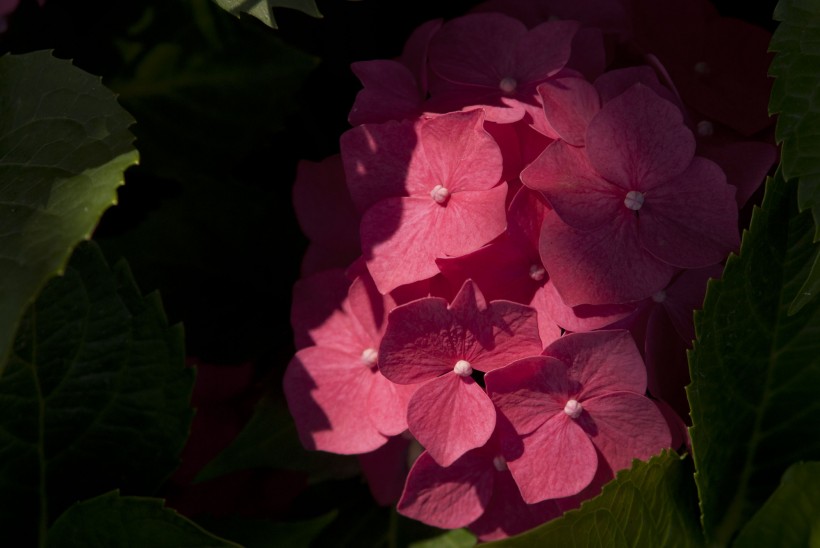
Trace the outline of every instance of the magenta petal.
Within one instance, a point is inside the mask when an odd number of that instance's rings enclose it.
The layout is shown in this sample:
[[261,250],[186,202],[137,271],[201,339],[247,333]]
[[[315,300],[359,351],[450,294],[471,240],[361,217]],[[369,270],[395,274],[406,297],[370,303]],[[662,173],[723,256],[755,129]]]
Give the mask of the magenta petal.
[[352,63],[351,69],[365,87],[358,93],[348,117],[350,124],[354,126],[366,123],[382,123],[391,120],[401,120],[419,115],[422,99],[416,80],[408,68],[399,62],[388,60],[372,60]]
[[646,460],[671,446],[671,436],[669,427],[662,413],[653,402],[644,396],[627,392],[614,392],[584,401],[583,406],[591,418],[591,423],[584,424],[585,429],[614,472],[630,467],[633,459]]
[[426,94],[428,88],[427,75],[427,63],[429,44],[431,39],[438,31],[441,27],[443,22],[441,19],[434,19],[417,26],[405,43],[400,59],[403,64],[409,68],[419,81],[419,89],[422,95]]
[[345,332],[351,320],[342,309],[342,303],[346,299],[350,282],[342,269],[332,269],[301,278],[293,285],[290,320],[294,333],[295,344],[297,349],[312,345],[335,346],[344,349],[349,338],[344,336],[340,336],[340,332]]
[[600,100],[597,91],[592,85],[582,78],[571,76],[552,78],[538,86],[538,91],[543,103],[545,114],[551,127],[570,145],[583,146],[587,126],[600,109]]
[[683,172],[692,160],[695,150],[695,140],[691,132],[684,124],[681,112],[676,106],[660,97],[648,87],[640,83],[634,85],[621,95],[608,102],[589,124],[586,137],[587,153],[591,164],[603,177],[627,190],[647,190],[662,182]]
[[301,442],[306,448],[344,454],[355,454],[369,452],[383,445],[388,440],[366,418],[368,414],[368,396],[375,373],[358,356],[320,347],[308,347],[297,352],[287,367],[283,381],[285,394],[290,412],[294,418]]
[[363,330],[371,339],[376,349],[386,327],[388,313],[397,305],[390,295],[381,295],[377,290],[370,276],[366,274],[356,278],[351,285],[348,292],[347,309],[351,315],[356,319]]
[[447,467],[469,450],[483,446],[489,439],[495,427],[496,417],[495,408],[489,398],[479,385],[469,377],[462,377],[453,373],[448,373],[426,383],[418,389],[409,402],[407,420],[410,431],[441,467]]
[[495,370],[485,375],[485,384],[489,395],[495,405],[502,411],[519,435],[526,435],[531,433],[556,414],[562,413],[566,403],[575,390],[567,376],[567,366],[559,360],[544,356],[536,356],[519,360],[503,368]]
[[716,162],[726,174],[727,182],[737,188],[736,200],[739,208],[743,207],[748,200],[761,185],[765,179],[766,175],[777,161],[777,148],[768,143],[767,142],[733,142],[710,146],[705,144],[702,148],[702,155]]
[[443,78],[451,82],[497,88],[501,79],[511,71],[514,65],[514,59],[511,44],[515,44],[527,31],[525,25],[516,19],[496,13],[472,14],[456,18],[444,24],[437,34],[431,40],[429,52],[429,65],[433,71]]
[[681,175],[659,185],[646,194],[646,200],[640,211],[639,234],[642,245],[657,258],[669,264],[683,268],[699,268],[718,263],[739,246],[738,215],[735,199],[735,188],[725,182],[725,175],[715,163],[704,158],[695,157],[689,167]]
[[600,177],[590,164],[584,149],[571,146],[560,140],[549,145],[534,162],[521,172],[521,181],[528,187],[542,192],[560,218],[567,224],[580,230],[590,230],[609,222],[624,208],[623,202],[625,194],[623,190]]
[[399,513],[432,526],[449,529],[463,527],[481,516],[488,504],[493,491],[495,470],[482,452],[468,452],[446,468],[438,465],[428,452],[423,452],[414,464],[408,476],[402,496],[397,507]]
[[382,199],[394,196],[406,196],[408,193],[405,185],[413,155],[418,143],[415,123],[410,121],[400,122],[391,122],[380,124],[363,124],[345,132],[340,138],[340,146],[347,183],[352,200],[359,212],[363,212]]
[[595,475],[598,465],[598,459],[595,448],[588,435],[567,415],[562,411],[547,420],[539,429],[522,439],[524,448],[520,457],[506,462],[519,488],[524,501],[531,504],[545,500],[575,495],[589,485]]
[[520,533],[533,528],[551,519],[559,516],[563,513],[554,500],[548,500],[535,504],[526,504],[522,498],[518,487],[509,471],[505,470],[496,472],[492,496],[483,514],[474,522],[469,525],[469,529],[483,542],[500,539]]
[[541,81],[555,74],[565,66],[570,56],[572,41],[577,32],[580,25],[575,21],[555,21],[543,22],[522,36],[515,46],[515,74],[510,75],[519,79],[519,83],[532,83]]
[[610,225],[604,225],[598,229],[584,232],[574,229],[561,221],[554,211],[545,216],[540,247],[542,261],[563,301],[569,306],[585,305],[622,304],[641,300],[650,296],[666,286],[677,268],[657,259],[641,247],[633,217],[626,213],[615,218]]
[[595,80],[594,86],[600,94],[601,101],[605,103],[624,93],[636,83],[640,83],[648,87],[661,97],[676,105],[680,104],[679,100],[673,92],[659,81],[655,70],[648,66],[634,66],[608,71]]
[[389,439],[386,444],[372,452],[358,455],[358,460],[371,492],[377,503],[383,506],[389,506],[397,502],[402,493],[408,470],[407,455],[410,441],[402,436],[396,436]]
[[609,325],[628,316],[635,310],[635,304],[605,305],[581,305],[570,307],[564,303],[550,279],[543,287],[537,304],[532,304],[539,312],[539,320],[542,312],[567,331],[574,332],[592,331]]
[[544,355],[553,357],[568,365],[568,376],[579,383],[583,389],[577,394],[580,399],[587,399],[614,391],[627,391],[643,394],[646,389],[646,369],[640,353],[628,330],[611,330],[568,334],[555,341],[544,350]]

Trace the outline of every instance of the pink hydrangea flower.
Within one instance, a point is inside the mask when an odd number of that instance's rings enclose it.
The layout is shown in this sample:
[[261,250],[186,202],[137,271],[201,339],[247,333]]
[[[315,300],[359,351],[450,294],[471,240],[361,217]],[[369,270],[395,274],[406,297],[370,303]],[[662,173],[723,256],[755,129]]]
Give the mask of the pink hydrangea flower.
[[432,36],[438,31],[442,23],[439,18],[425,23],[416,28],[406,43],[401,57],[396,60],[376,60],[355,62],[350,67],[364,87],[357,95],[348,118],[351,125],[359,125],[365,123],[379,123],[416,117],[422,114],[422,105],[427,95],[427,47]]
[[566,64],[570,56],[572,40],[580,25],[573,21],[548,21],[528,30],[524,24],[516,19],[499,13],[474,13],[448,21],[431,40],[429,54],[430,69],[438,77],[431,81],[431,103],[440,109],[483,108],[490,122],[511,123],[522,119],[529,110],[541,110],[535,88],[540,83],[559,72]]
[[436,257],[459,256],[472,252],[502,233],[506,226],[505,203],[507,185],[501,181],[502,159],[498,146],[482,126],[484,118],[482,111],[452,113],[420,121],[358,126],[342,135],[341,145],[348,185],[355,204],[363,214],[360,230],[363,251],[368,268],[380,292],[387,293],[400,286],[428,278],[438,273]]
[[[496,431],[486,445],[467,452],[448,467],[440,466],[427,451],[421,454],[409,472],[397,509],[402,514],[436,527],[451,529],[468,526],[479,531],[484,540],[516,534],[536,526],[550,519],[561,515],[562,511],[556,501],[551,500],[531,505],[524,502],[506,464]],[[497,429],[510,426],[499,422]]]
[[535,309],[508,301],[487,302],[476,285],[468,279],[449,306],[444,299],[433,297],[420,299],[395,308],[389,315],[387,327],[379,349],[379,368],[384,376],[395,383],[419,386],[407,405],[407,423],[410,431],[440,466],[449,466],[468,450],[480,447],[488,441],[495,427],[495,408],[485,392],[472,377],[474,371],[486,372],[502,367],[519,358],[540,354],[541,348]]
[[357,454],[370,452],[385,444],[389,438],[406,430],[406,404],[415,388],[393,384],[378,371],[378,349],[386,324],[386,316],[395,305],[390,297],[379,295],[371,281],[360,277],[351,284],[347,298],[342,304],[341,310],[328,317],[312,334],[318,345],[305,347],[298,351],[288,365],[283,380],[285,396],[302,444],[308,448],[343,454]]
[[683,123],[679,109],[640,82],[605,104],[587,127],[584,147],[574,147],[563,141],[555,141],[521,174],[522,181],[529,187],[542,191],[554,209],[546,218],[542,229],[541,257],[566,305],[624,303],[643,299],[663,288],[679,268],[698,268],[718,263],[739,245],[735,189],[726,183],[725,176],[718,166],[709,160],[694,156],[695,142],[693,135]]
[[488,393],[499,410],[512,424],[517,434],[511,437],[502,431],[502,445],[523,446],[517,458],[508,458],[508,465],[525,501],[529,503],[575,495],[591,484],[600,464],[599,457],[614,472],[629,467],[633,459],[646,459],[671,445],[671,436],[666,421],[654,402],[644,396],[646,388],[646,371],[639,352],[628,331],[619,330],[569,334],[548,345],[542,356],[525,358],[487,374],[485,380]]

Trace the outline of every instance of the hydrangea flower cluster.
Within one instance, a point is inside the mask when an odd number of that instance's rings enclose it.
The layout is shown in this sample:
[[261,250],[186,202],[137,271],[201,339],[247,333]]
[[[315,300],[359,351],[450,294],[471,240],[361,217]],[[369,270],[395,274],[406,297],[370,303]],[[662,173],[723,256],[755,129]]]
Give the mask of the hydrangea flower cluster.
[[534,527],[593,497],[619,471],[666,448],[680,449],[686,442],[686,350],[694,337],[691,313],[703,300],[707,279],[720,276],[723,260],[739,246],[739,212],[777,160],[767,111],[767,32],[718,15],[708,2],[637,1],[490,0],[463,17],[425,22],[410,36],[399,59],[356,62],[351,68],[363,85],[348,116],[352,128],[340,137],[340,153],[319,163],[301,162],[293,193],[296,212],[310,242],[293,295],[292,321],[298,350],[285,372],[284,390],[302,442],[309,449],[357,455],[375,498],[408,516],[441,528],[469,527],[482,540],[496,539]]

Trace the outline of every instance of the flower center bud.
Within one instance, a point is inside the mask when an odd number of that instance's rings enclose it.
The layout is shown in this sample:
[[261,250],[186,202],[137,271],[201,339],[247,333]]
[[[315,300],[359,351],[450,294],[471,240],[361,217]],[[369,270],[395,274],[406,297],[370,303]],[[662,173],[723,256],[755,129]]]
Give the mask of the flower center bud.
[[372,348],[366,348],[362,353],[361,357],[361,361],[369,367],[375,366],[378,358],[378,353],[376,349]]
[[709,74],[711,70],[708,64],[704,61],[699,61],[694,66],[694,71],[699,75],[703,76]]
[[710,121],[706,120],[701,120],[697,125],[697,132],[699,136],[704,137],[709,137],[713,135],[714,131],[714,126]]
[[500,455],[493,458],[493,464],[496,470],[500,472],[508,469],[505,459]]
[[501,80],[499,84],[499,88],[505,93],[512,93],[516,90],[517,86],[517,82],[514,78],[506,77]]
[[640,210],[645,200],[644,196],[641,192],[637,191],[629,191],[626,195],[624,200],[624,204],[627,208],[631,210],[636,211]]
[[449,197],[450,193],[448,189],[441,185],[436,185],[430,193],[431,197],[436,203],[441,204],[445,204]]
[[530,278],[536,281],[542,281],[546,275],[546,271],[543,266],[538,264],[534,264],[530,266],[529,273]]
[[657,303],[661,303],[665,301],[667,296],[665,290],[661,290],[652,295],[652,300]]
[[565,406],[564,411],[571,419],[576,419],[580,416],[583,411],[583,407],[578,401],[574,399],[570,399]]
[[459,360],[454,367],[454,373],[460,376],[466,377],[471,375],[473,370],[470,363],[465,360]]

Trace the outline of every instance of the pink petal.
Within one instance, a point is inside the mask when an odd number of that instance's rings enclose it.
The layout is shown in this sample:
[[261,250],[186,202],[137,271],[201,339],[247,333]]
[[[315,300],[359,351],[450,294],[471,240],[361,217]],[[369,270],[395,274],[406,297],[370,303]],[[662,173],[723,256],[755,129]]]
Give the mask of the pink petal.
[[388,313],[397,305],[390,295],[383,295],[379,293],[369,275],[366,274],[355,279],[349,288],[346,306],[351,316],[355,318],[360,326],[370,337],[376,350],[386,327]]
[[616,217],[610,225],[604,225],[596,230],[583,232],[576,230],[562,222],[553,211],[545,217],[540,248],[542,261],[563,301],[570,306],[585,304],[601,305],[608,304],[622,304],[641,300],[664,288],[676,271],[675,267],[657,259],[641,247],[633,217],[629,212]]
[[463,527],[478,518],[484,511],[488,504],[493,491],[495,471],[482,452],[470,451],[446,468],[438,465],[428,452],[422,453],[413,466],[408,476],[404,491],[397,507],[399,513],[432,526],[449,529]]
[[340,138],[340,146],[348,188],[352,199],[359,212],[363,212],[382,199],[394,196],[404,196],[408,194],[405,185],[413,154],[418,144],[418,138],[414,122],[391,122],[380,124],[363,124],[345,132]]
[[592,85],[582,78],[571,76],[552,78],[538,86],[538,91],[543,103],[545,113],[551,127],[560,135],[563,140],[572,145],[583,146],[586,130],[589,123],[601,108],[598,93]]
[[550,314],[549,310],[544,306],[546,299],[544,295],[545,291],[545,287],[543,286],[538,288],[529,304],[532,307],[536,309],[537,313],[538,327],[541,340],[543,345],[547,345],[559,338],[562,334],[562,330],[555,320]]
[[457,336],[461,350],[458,356],[469,361],[474,369],[486,372],[502,367],[520,358],[539,354],[542,347],[539,335],[535,310],[527,306],[508,301],[494,301],[487,304],[479,289],[472,281],[468,279],[454,299],[450,309],[461,334]]
[[484,379],[487,392],[495,405],[501,410],[519,435],[524,436],[531,434],[553,416],[562,413],[567,401],[576,390],[567,376],[567,366],[559,360],[544,356],[536,356],[519,360],[505,367],[486,374]]
[[414,76],[407,67],[398,62],[390,60],[357,61],[351,65],[351,69],[364,86],[358,93],[348,117],[350,124],[354,126],[366,123],[382,123],[391,120],[400,120],[420,115],[422,98]]
[[387,439],[366,418],[368,414],[368,396],[375,373],[356,355],[347,354],[337,350],[319,347],[310,347],[298,351],[287,367],[283,381],[285,394],[290,412],[295,421],[300,440],[306,448],[344,454],[357,454],[372,451],[386,443]]
[[542,154],[521,173],[521,181],[528,187],[542,192],[559,217],[567,224],[580,230],[590,230],[609,222],[624,209],[623,203],[625,192],[617,186],[605,180],[594,170],[587,157],[585,149],[571,146],[563,141],[555,141],[546,148]]
[[447,188],[451,193],[468,190],[472,191],[490,189],[499,183],[502,170],[502,156],[498,146],[490,135],[483,129],[484,115],[481,110],[446,114],[426,121],[420,127],[420,143],[423,148],[429,172],[421,175],[420,180],[412,179],[407,182],[411,195],[418,194],[428,196],[432,188],[439,184]]
[[407,420],[410,431],[440,466],[447,467],[468,451],[484,445],[489,439],[495,427],[495,408],[487,395],[472,378],[449,373],[426,383],[418,389],[409,402]]
[[439,220],[430,236],[436,240],[438,252],[436,256],[448,256],[457,257],[476,250],[504,232],[506,224],[505,200],[508,188],[505,183],[488,190],[457,192],[451,195],[450,200],[444,208],[438,207]]
[[524,448],[520,458],[507,460],[508,466],[519,488],[524,501],[531,504],[546,500],[575,495],[589,485],[595,475],[598,465],[598,459],[595,448],[588,435],[566,413],[560,412],[547,420],[544,424],[531,434],[522,439]]
[[690,130],[684,125],[681,112],[676,106],[660,97],[648,87],[640,83],[634,85],[624,93],[605,104],[600,112],[589,124],[586,137],[587,153],[591,164],[603,177],[627,190],[646,190],[683,172],[690,163],[694,154],[695,140]]
[[627,391],[642,394],[646,391],[646,369],[640,353],[630,333],[625,330],[611,330],[568,334],[555,341],[544,350],[544,355],[553,357],[568,365],[568,377],[580,384],[581,390],[572,394],[579,399],[587,399],[614,391]]
[[630,467],[633,459],[647,460],[671,445],[671,434],[665,419],[656,405],[646,397],[628,392],[613,392],[602,396],[586,400],[582,403],[592,421],[583,425],[591,440],[600,451],[614,472]]
[[376,429],[385,436],[397,436],[408,429],[407,420],[407,412],[409,401],[419,386],[418,384],[408,385],[397,384],[388,380],[383,374],[379,373],[374,376],[368,400],[369,417]]
[[461,337],[435,336],[442,332],[446,334],[453,328],[453,318],[444,299],[431,297],[417,300],[395,308],[389,316],[388,327],[379,349],[379,368],[382,374],[393,382],[403,384],[412,384],[427,381],[452,371],[461,354]]
[[735,200],[735,188],[725,183],[725,175],[716,164],[703,158],[695,157],[689,167],[679,176],[658,185],[645,195],[645,202],[639,212],[639,235],[642,245],[658,259],[681,268],[698,268],[718,263],[739,246],[739,232],[737,226],[737,208]]
[[682,341],[688,345],[695,339],[695,333],[693,319],[693,311],[702,307],[709,279],[718,279],[722,276],[723,266],[719,264],[699,269],[685,270],[678,276],[674,280],[663,292],[663,298],[660,302],[663,306]]

